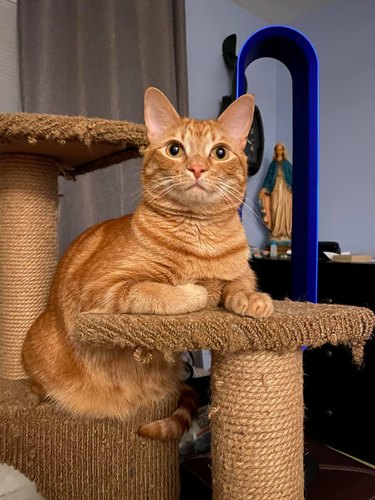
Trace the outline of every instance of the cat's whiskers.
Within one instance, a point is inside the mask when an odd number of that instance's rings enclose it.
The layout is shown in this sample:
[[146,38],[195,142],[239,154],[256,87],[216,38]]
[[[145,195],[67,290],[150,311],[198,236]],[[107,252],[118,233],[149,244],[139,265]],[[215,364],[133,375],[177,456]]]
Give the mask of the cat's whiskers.
[[261,217],[259,215],[254,208],[251,207],[239,196],[236,193],[240,194],[242,197],[242,193],[232,186],[227,183],[223,181],[220,181],[220,187],[225,190],[234,197],[242,203],[256,218],[261,225],[268,229],[268,228]]
[[134,205],[137,206],[142,197],[142,192],[140,191],[133,193],[132,198],[132,200],[131,200]]
[[161,189],[153,190],[157,192],[155,192],[154,196],[147,200],[150,204],[156,199],[161,197],[165,197],[165,196],[170,199],[174,199],[169,195],[174,191],[178,192],[177,191],[177,189],[176,185],[171,185],[170,183]]
[[143,189],[142,191],[142,186],[140,186],[130,194],[132,204],[139,200],[142,195]]
[[156,183],[150,186],[144,187],[143,186],[143,190],[144,194],[151,194],[159,191],[160,189],[161,188],[170,186],[172,183],[173,176],[169,176],[166,178],[164,178],[160,180]]
[[148,194],[146,195],[154,194],[153,198],[152,199],[156,198],[158,194],[162,194],[162,192],[161,188],[169,187],[169,186],[173,187],[177,187],[173,184],[173,180],[180,176],[169,176],[166,178],[164,178],[160,180],[156,183],[151,186],[143,187],[140,193],[141,194]]
[[[252,225],[255,230],[256,228],[256,224],[255,226],[254,221],[255,220],[247,218],[248,221],[250,229],[252,229]],[[221,188],[221,193],[223,197],[228,198],[228,194],[225,193],[222,189],[224,189],[224,187],[222,186],[218,186]],[[254,247],[255,245],[248,239],[248,243],[250,247]],[[243,216],[248,215],[246,211],[244,211],[243,214]],[[231,192],[230,194],[229,192],[230,196],[234,196]],[[233,203],[232,198],[230,198],[230,199]],[[245,205],[245,208],[249,208]],[[251,214],[252,213],[248,214],[251,215]],[[228,191],[226,192],[228,193]],[[243,218],[245,218],[244,216]]]
[[[183,180],[187,181],[186,175],[182,174],[171,175],[167,177],[162,179],[157,183],[150,187],[144,188],[144,193],[149,195],[154,193],[154,195],[149,202],[151,202],[159,196],[163,196],[167,195],[171,200],[172,198],[170,195],[174,189],[178,192],[178,189],[183,187],[179,181]],[[165,187],[171,187],[171,190],[166,190]],[[165,189],[159,189],[163,187]]]
[[226,202],[227,207],[230,208],[234,208],[233,205],[234,205],[233,198],[229,198],[231,197],[225,192],[221,190],[221,195],[223,196],[224,202]]
[[[247,204],[244,204],[244,207],[249,209],[249,213],[250,212],[248,215],[247,210],[244,210],[243,213],[243,219],[245,219],[245,215],[246,216],[248,223],[250,229],[256,229],[256,225],[254,220],[252,219],[254,218],[249,218],[249,214],[250,216],[253,212]],[[248,241],[250,246],[255,246],[249,239]],[[228,193],[232,196],[234,196],[234,194],[232,193]],[[221,188],[221,189],[225,189],[222,185]],[[239,198],[235,197],[239,200],[241,200],[241,198]],[[224,194],[223,192],[222,190],[222,194]],[[261,222],[265,225],[263,222],[263,221]]]
[[[142,168],[140,165],[138,168],[138,165],[136,169],[135,166],[133,169],[129,168],[127,169],[126,176],[130,178],[139,177],[141,174]],[[129,170],[131,171],[128,171]]]
[[169,175],[159,180],[154,184],[150,187],[148,186],[144,188],[145,191],[149,190],[152,191],[157,189],[161,186],[165,184],[172,183],[172,182],[176,183],[176,181],[184,177],[185,176],[181,174],[178,174],[174,175]]
[[162,178],[150,186],[146,186],[145,188],[145,192],[147,190],[154,190],[165,184],[171,183],[171,181],[173,178],[174,177],[170,175],[166,177],[164,177]]
[[235,200],[236,205],[238,206],[238,201],[240,201],[242,205],[243,204],[251,211],[249,206],[248,208],[241,198],[230,191],[229,190],[228,188],[222,185],[218,185],[221,191],[221,193],[224,197],[225,195],[233,202]]

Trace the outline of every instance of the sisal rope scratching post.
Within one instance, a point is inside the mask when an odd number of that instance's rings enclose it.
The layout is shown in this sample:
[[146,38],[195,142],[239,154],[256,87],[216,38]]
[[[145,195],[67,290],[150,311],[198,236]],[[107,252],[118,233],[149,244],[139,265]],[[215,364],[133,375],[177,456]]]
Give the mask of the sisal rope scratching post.
[[20,379],[24,377],[21,361],[21,352],[23,341],[27,331],[46,303],[53,273],[56,265],[57,211],[57,179],[58,173],[57,162],[53,159],[37,155],[3,154],[0,158],[0,291],[1,295],[0,308],[0,376],[9,379]]
[[273,351],[241,352],[223,356],[217,353],[213,356],[212,373],[212,408],[211,412],[212,432],[212,468],[214,472],[213,493],[213,500],[234,499],[238,500],[261,499],[303,499],[304,486],[303,481],[303,434],[302,353],[300,349],[281,354]]
[[76,340],[99,346],[115,345],[131,347],[144,354],[155,349],[163,352],[167,360],[171,358],[171,353],[188,350],[209,349],[213,350],[211,423],[212,431],[212,472],[214,500],[302,500],[304,491],[303,474],[303,400],[302,345],[315,347],[328,343],[336,344],[341,343],[351,347],[354,361],[361,364],[364,346],[375,325],[375,316],[371,310],[350,306],[326,305],[275,301],[275,313],[269,318],[246,318],[232,314],[222,309],[211,309],[183,315],[167,316],[86,313],[79,316],[74,333]]

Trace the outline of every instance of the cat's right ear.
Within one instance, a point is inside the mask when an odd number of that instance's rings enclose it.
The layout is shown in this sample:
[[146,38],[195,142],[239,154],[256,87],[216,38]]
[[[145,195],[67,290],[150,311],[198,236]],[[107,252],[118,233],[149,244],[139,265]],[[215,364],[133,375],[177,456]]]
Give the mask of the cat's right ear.
[[159,90],[153,87],[149,87],[145,92],[144,103],[144,117],[150,143],[157,142],[162,135],[170,128],[176,124],[180,118],[178,114],[166,96]]
[[253,120],[254,108],[254,96],[250,94],[244,94],[238,98],[219,116],[218,121],[222,130],[227,134],[241,146],[241,148],[245,148],[248,135]]

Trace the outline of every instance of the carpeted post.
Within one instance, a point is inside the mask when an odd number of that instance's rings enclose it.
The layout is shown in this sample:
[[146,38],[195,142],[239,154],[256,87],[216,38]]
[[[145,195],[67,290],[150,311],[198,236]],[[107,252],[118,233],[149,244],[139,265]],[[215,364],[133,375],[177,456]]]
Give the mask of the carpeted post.
[[0,377],[11,379],[20,379],[24,377],[21,361],[21,349],[27,330],[46,304],[52,277],[56,266],[57,232],[57,180],[58,172],[57,163],[54,159],[39,155],[3,154],[0,158]]
[[212,374],[212,452],[213,500],[265,500],[276,499],[303,500],[303,406],[302,383],[302,353],[299,349],[281,353],[270,351],[248,351],[225,355],[215,353],[213,357]]

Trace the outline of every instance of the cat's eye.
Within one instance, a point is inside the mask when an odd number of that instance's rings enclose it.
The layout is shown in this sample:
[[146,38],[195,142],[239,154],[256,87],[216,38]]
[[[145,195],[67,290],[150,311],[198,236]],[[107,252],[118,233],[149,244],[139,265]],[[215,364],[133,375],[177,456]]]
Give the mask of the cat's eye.
[[167,154],[172,157],[178,157],[182,156],[183,152],[184,152],[183,147],[179,144],[175,142],[171,142],[167,147]]
[[220,160],[224,160],[228,158],[228,149],[224,146],[222,145],[218,145],[220,146],[216,146],[213,150],[212,153],[215,158],[216,159]]

